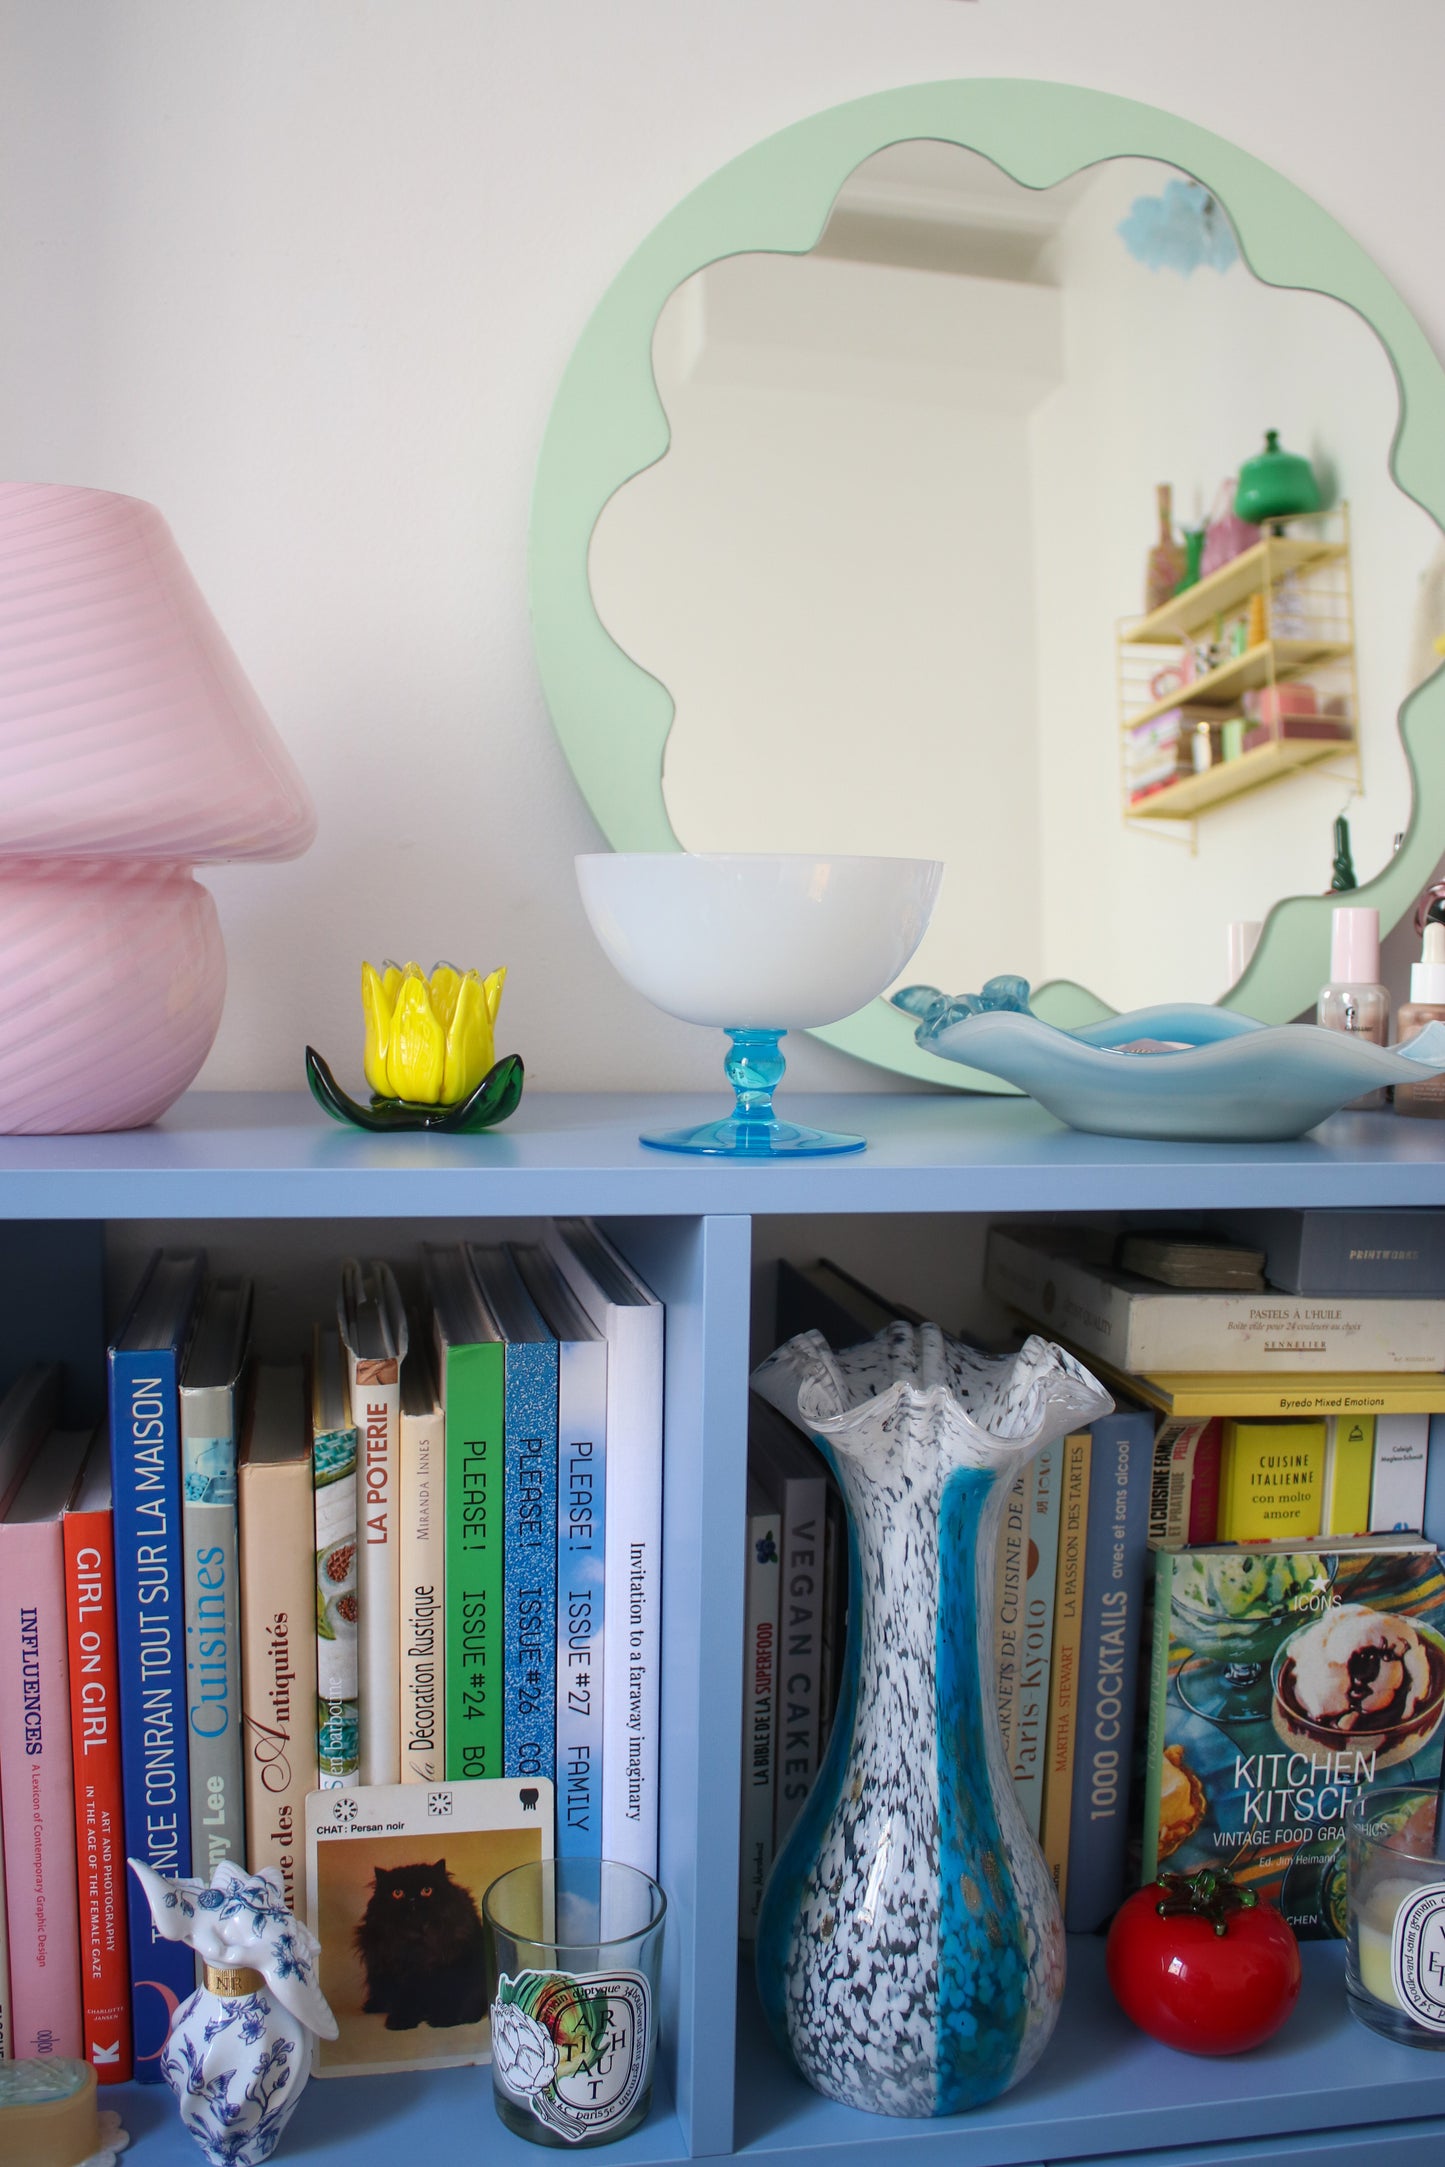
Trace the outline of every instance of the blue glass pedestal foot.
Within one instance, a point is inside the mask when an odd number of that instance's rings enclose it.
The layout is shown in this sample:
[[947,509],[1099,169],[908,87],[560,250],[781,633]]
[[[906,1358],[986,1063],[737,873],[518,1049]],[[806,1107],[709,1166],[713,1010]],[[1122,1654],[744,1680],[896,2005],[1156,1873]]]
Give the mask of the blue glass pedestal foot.
[[772,1096],[786,1069],[778,1046],[783,1030],[731,1030],[725,1070],[737,1098],[731,1115],[690,1128],[642,1134],[640,1142],[657,1149],[721,1156],[757,1158],[849,1153],[865,1149],[865,1138],[780,1121],[773,1113]]

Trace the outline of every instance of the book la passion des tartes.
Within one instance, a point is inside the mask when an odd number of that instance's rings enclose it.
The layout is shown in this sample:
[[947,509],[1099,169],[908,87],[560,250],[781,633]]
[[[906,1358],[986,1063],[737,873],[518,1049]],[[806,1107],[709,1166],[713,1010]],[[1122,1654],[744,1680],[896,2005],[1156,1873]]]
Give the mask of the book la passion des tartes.
[[1435,1549],[1416,1538],[1371,1538],[1328,1546],[1279,1544],[1156,1552],[1152,1666],[1143,1825],[1142,1876],[1220,1866],[1276,1904],[1303,1939],[1345,1934],[1344,1816],[1357,1789],[1375,1782],[1434,1786],[1440,1778],[1445,1710],[1445,1573]]

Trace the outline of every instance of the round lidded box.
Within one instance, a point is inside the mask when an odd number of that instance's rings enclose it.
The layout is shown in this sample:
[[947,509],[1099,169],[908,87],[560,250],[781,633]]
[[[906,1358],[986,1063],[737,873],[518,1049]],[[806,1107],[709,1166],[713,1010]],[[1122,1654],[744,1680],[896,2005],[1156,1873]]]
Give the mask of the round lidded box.
[[0,2062],[0,2158],[24,2162],[27,2167],[107,2167],[128,2141],[113,2112],[98,2113],[95,2071],[84,2061],[56,2055]]

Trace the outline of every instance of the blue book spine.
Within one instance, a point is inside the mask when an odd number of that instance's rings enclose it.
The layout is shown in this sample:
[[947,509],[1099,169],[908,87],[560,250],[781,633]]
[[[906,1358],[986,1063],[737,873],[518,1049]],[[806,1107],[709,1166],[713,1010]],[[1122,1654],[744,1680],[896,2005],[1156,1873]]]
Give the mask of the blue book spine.
[[1436,1413],[1430,1417],[1428,1441],[1425,1501],[1423,1513],[1423,1537],[1440,1552],[1445,1553],[1445,1415]]
[[1155,1419],[1152,1413],[1120,1411],[1093,1423],[1083,1581],[1077,1741],[1073,1779],[1065,1924],[1069,1932],[1094,1932],[1109,1921],[1125,1893],[1130,1768],[1148,1554],[1148,1525]]
[[557,1857],[598,1858],[602,1857],[602,1793],[606,1450],[606,1347],[602,1341],[563,1342],[559,1350],[556,1702],[557,1814],[555,1849]]
[[[110,1360],[110,1420],[124,1819],[127,1852],[166,1876],[190,1876],[192,1864],[188,1752],[185,1599],[177,1346],[137,1353],[112,1349]],[[156,1935],[147,1899],[136,1877],[127,1873],[135,2074],[139,2082],[160,2082],[159,2061],[175,2006],[196,1988],[195,1958],[188,1946]]]
[[503,1774],[513,1777],[555,1777],[555,1699],[558,1347],[554,1342],[510,1343],[506,1346],[503,1468],[504,1572],[504,1651]]

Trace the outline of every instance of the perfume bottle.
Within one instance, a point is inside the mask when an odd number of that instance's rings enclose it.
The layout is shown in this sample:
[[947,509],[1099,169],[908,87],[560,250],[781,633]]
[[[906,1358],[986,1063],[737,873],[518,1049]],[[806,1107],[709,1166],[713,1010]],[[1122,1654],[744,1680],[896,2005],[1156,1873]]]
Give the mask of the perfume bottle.
[[[1445,924],[1430,918],[1423,927],[1422,959],[1411,966],[1411,998],[1398,1012],[1398,1043],[1402,1046],[1418,1035],[1428,1022],[1445,1019]],[[1394,1086],[1394,1105],[1397,1113],[1425,1118],[1445,1118],[1445,1075]]]
[[[1317,1023],[1324,1028],[1359,1036],[1383,1047],[1387,1039],[1389,1020],[1389,994],[1379,979],[1379,925],[1377,909],[1360,907],[1337,907],[1332,914],[1332,947],[1330,980],[1320,991],[1317,1007]],[[1373,1110],[1387,1105],[1387,1092],[1381,1088],[1349,1103],[1353,1110]]]

